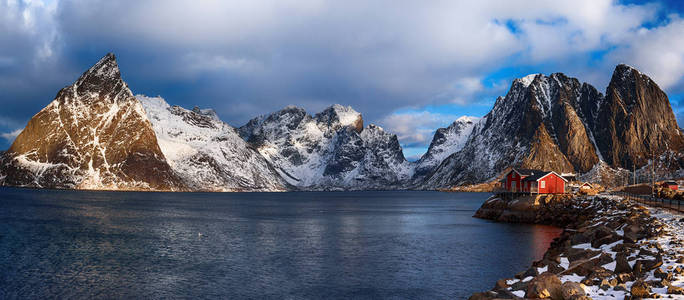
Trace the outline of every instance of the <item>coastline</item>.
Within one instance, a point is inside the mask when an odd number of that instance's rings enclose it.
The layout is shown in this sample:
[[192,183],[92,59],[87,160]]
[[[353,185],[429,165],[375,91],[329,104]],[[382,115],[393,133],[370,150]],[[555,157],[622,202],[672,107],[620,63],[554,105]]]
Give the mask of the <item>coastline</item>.
[[527,196],[504,200],[498,195],[494,195],[483,204],[474,217],[505,222],[517,222],[552,225],[564,228],[563,233],[554,240],[542,259],[534,262],[530,267],[511,278],[504,278],[497,281],[492,290],[472,294],[470,300],[503,298],[508,299],[537,298],[566,299],[629,299],[663,297],[684,297],[684,251],[680,249],[684,242],[684,215],[655,208],[647,208],[618,196],[565,196],[551,195],[531,197]]

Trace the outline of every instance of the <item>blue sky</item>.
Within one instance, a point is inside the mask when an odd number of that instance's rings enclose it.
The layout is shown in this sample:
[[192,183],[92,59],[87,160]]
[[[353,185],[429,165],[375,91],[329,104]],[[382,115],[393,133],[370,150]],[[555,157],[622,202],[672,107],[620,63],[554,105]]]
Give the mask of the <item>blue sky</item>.
[[171,104],[214,108],[223,120],[238,127],[252,117],[280,109],[290,104],[300,106],[314,113],[334,103],[350,105],[363,114],[366,123],[375,123],[398,135],[408,157],[417,158],[424,152],[436,128],[447,126],[461,115],[482,116],[490,110],[497,96],[505,95],[513,79],[533,73],[561,72],[587,82],[604,91],[616,63],[627,63],[650,75],[668,94],[678,119],[684,122],[684,4],[679,1],[433,1],[334,1],[330,0],[230,1],[165,1],[163,5],[156,1],[28,1],[7,0],[0,2],[0,103],[0,149],[8,148],[13,138],[31,117],[50,102],[60,88],[69,84],[107,52],[116,53],[124,77],[135,94],[164,97]]

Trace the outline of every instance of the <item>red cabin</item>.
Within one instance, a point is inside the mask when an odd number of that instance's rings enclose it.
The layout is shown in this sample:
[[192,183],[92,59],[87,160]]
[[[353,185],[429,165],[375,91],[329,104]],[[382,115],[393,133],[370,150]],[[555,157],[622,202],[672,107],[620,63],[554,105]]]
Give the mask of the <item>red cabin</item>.
[[533,193],[542,194],[550,194],[565,193],[565,184],[567,180],[555,172],[529,169],[517,169],[513,168],[505,177],[504,190],[511,192]]
[[667,181],[665,182],[664,182],[660,185],[664,188],[668,188],[672,190],[677,191],[678,190],[678,186],[677,182],[671,181]]

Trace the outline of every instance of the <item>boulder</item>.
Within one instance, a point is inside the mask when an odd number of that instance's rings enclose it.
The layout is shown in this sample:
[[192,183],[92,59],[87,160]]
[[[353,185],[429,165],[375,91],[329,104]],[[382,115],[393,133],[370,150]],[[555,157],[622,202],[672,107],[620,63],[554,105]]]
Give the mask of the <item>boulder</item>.
[[561,299],[576,299],[582,296],[586,296],[585,287],[583,284],[574,282],[568,282],[570,281],[563,283],[561,286],[561,293],[563,298]]
[[507,284],[507,279],[501,279],[497,281],[495,285],[494,290],[505,289],[509,288],[511,286]]
[[684,295],[684,288],[679,287],[670,285],[669,287],[668,285],[667,293],[669,294],[680,295]]
[[573,235],[570,240],[571,241],[571,245],[575,245],[579,244],[590,243],[592,238],[583,233],[577,233]]
[[659,268],[657,268],[654,272],[654,276],[657,278],[661,279],[672,280],[672,274],[664,271]]
[[617,275],[617,278],[620,283],[626,283],[634,280],[634,278],[633,273],[632,275],[630,271],[629,273],[625,272],[627,273],[621,273]]
[[554,274],[546,272],[539,275],[530,281],[527,287],[525,298],[539,298],[543,299],[546,298],[562,300],[562,296],[561,283],[560,279]]
[[632,286],[630,292],[632,296],[632,297],[639,298],[648,298],[651,294],[651,289],[649,285],[642,280],[637,280]]
[[621,252],[616,255],[616,266],[614,272],[617,274],[624,273],[628,273],[632,272],[632,269],[629,264],[627,260],[626,255],[622,252]]
[[566,251],[566,252],[568,259],[570,263],[577,261],[591,258],[600,254],[601,254],[601,251],[588,250],[586,249],[571,248]]
[[614,279],[603,279],[600,284],[599,287],[601,289],[605,291],[606,291],[612,288],[618,284],[617,279],[613,278]]

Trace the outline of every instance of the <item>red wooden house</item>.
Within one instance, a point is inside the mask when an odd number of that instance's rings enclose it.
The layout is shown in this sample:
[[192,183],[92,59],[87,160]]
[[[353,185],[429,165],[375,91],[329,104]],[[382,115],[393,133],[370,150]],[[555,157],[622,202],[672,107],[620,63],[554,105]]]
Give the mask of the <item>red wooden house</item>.
[[664,188],[668,188],[672,190],[677,191],[678,189],[678,183],[673,181],[666,181],[661,184],[661,186]]
[[565,184],[567,180],[555,172],[530,169],[523,169],[513,168],[505,177],[504,188],[506,191],[513,192],[545,194],[565,193]]

